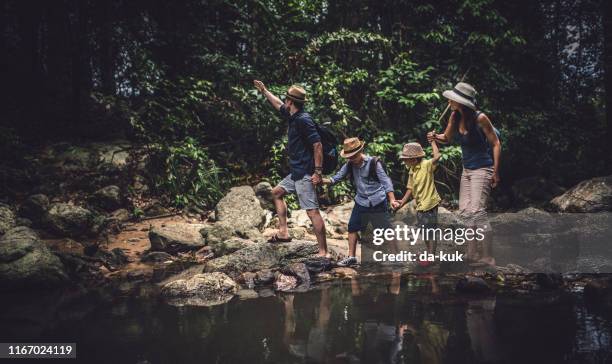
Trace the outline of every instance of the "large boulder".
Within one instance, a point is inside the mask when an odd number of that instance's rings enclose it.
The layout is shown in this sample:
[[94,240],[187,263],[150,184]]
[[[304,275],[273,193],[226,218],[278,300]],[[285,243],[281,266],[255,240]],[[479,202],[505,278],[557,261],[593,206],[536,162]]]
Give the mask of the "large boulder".
[[234,253],[217,258],[206,263],[205,272],[221,271],[232,277],[236,277],[245,272],[254,272],[259,270],[268,269],[288,264],[305,260],[318,252],[317,243],[308,241],[292,241],[294,242],[280,244],[258,243],[249,244],[245,247],[234,252]]
[[266,215],[259,201],[254,192],[252,187],[248,186],[232,187],[230,191],[217,204],[215,210],[215,216],[217,221],[222,222],[226,222],[232,225],[235,230],[244,231],[261,228],[265,221]]
[[12,210],[6,205],[0,204],[0,236],[4,234],[11,229],[16,226],[16,222],[14,214]]
[[275,211],[275,207],[273,201],[272,187],[270,183],[266,182],[260,182],[253,188],[256,196],[260,202],[262,208],[266,210]]
[[44,224],[54,232],[62,236],[76,238],[91,234],[95,229],[96,221],[96,217],[90,210],[68,203],[53,203],[43,218]]
[[46,213],[49,208],[49,200],[47,196],[43,194],[35,194],[28,197],[23,203],[20,208],[19,213],[20,215],[29,219],[35,224],[40,224]]
[[253,272],[264,269],[269,269],[279,264],[279,258],[276,251],[272,245],[267,243],[254,243],[231,254],[213,259],[206,264],[205,271],[210,272],[218,271],[226,273],[231,277],[238,277],[241,273],[249,271]]
[[90,199],[90,202],[95,206],[101,208],[106,211],[111,211],[115,210],[119,208],[123,205],[124,200],[122,195],[121,190],[118,186],[114,185],[110,185],[97,190],[94,194]]
[[206,245],[204,240],[199,232],[204,225],[202,224],[174,223],[172,225],[160,226],[153,226],[149,232],[149,238],[152,251],[164,251],[172,254],[175,253],[196,250],[200,249]]
[[211,306],[226,303],[235,295],[239,288],[238,284],[225,274],[217,271],[212,273],[200,273],[184,279],[179,279],[168,283],[164,285],[161,291],[162,295],[167,299],[170,304],[181,306],[185,305],[202,306]]
[[551,203],[559,212],[589,212],[612,211],[612,175],[604,177],[599,177],[583,181],[563,194],[554,198]]
[[34,231],[26,227],[17,227],[8,231],[0,240],[0,288],[5,289],[11,289],[24,287],[41,286],[55,286],[64,282],[68,279],[62,263],[58,257],[42,242]]

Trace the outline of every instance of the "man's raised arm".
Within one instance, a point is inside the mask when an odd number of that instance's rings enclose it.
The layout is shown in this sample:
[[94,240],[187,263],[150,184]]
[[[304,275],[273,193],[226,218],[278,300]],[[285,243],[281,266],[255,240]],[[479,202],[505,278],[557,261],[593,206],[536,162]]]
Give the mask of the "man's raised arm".
[[268,101],[276,110],[280,110],[280,108],[283,103],[279,98],[271,93],[265,86],[262,82],[258,80],[254,80],[254,86],[265,96]]

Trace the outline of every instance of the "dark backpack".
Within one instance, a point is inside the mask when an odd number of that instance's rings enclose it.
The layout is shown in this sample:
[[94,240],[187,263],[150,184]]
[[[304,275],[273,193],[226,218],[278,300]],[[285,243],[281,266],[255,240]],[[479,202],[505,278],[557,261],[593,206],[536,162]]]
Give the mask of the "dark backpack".
[[[322,174],[330,174],[337,168],[339,155],[337,148],[339,142],[335,135],[328,127],[320,125],[313,120],[313,122],[319,135],[321,139],[322,146],[323,152]],[[309,144],[305,140],[304,141],[305,144]]]
[[[379,162],[383,168],[384,170],[384,166],[380,158],[376,157],[372,157],[372,159],[369,165],[368,175],[368,179],[371,180],[378,181],[379,183],[379,179],[376,172],[376,167]],[[354,189],[355,188],[353,178],[353,166],[349,163],[351,162],[346,162],[348,170],[346,176],[349,180]]]
[[338,141],[334,133],[328,128],[315,123],[315,126],[321,138],[322,145],[323,149],[323,157],[322,174],[329,174],[333,172],[337,168],[338,164],[338,160],[339,154],[337,150]]

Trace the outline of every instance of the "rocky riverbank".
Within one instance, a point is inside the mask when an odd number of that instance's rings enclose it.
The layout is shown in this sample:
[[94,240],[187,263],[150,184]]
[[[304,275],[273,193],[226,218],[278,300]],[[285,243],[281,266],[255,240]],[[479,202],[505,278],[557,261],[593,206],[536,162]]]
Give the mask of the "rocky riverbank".
[[[385,274],[389,272],[336,267],[328,261],[316,258],[317,247],[309,220],[304,211],[293,211],[289,219],[291,243],[272,245],[265,242],[275,231],[277,221],[272,212],[270,184],[263,182],[253,186],[235,186],[218,203],[214,211],[176,211],[164,206],[150,194],[145,176],[146,159],[123,143],[73,148],[59,145],[49,148],[36,161],[47,180],[37,177],[39,183],[30,195],[13,195],[14,205],[0,204],[0,290],[7,291],[37,288],[118,286],[126,294],[134,293],[141,284],[154,284],[168,301],[177,305],[212,305],[222,303],[236,295],[246,298],[272,294],[276,291],[304,291],[320,282],[368,274]],[[476,294],[512,287],[514,293],[567,289],[568,285],[585,287],[585,294],[608,302],[612,296],[607,278],[576,274],[563,276],[552,272],[557,271],[549,259],[536,257],[530,249],[532,259],[521,265],[509,264],[478,271],[473,274],[458,273],[457,291]],[[612,176],[586,181],[552,199],[546,206],[550,211],[530,208],[492,219],[498,231],[528,223],[547,228],[537,230],[520,243],[537,242],[533,246],[548,249],[555,243],[556,236],[551,235],[560,225],[555,211],[590,213],[612,211]],[[346,227],[353,204],[349,203],[329,207],[322,212],[327,228],[329,248],[333,259],[342,258],[346,250]],[[412,263],[393,270],[400,274],[454,274],[439,267],[423,270]],[[414,209],[409,204],[394,215],[394,219],[409,224],[414,223]],[[585,214],[584,223],[596,227],[607,223],[604,215]],[[587,262],[601,271],[612,272],[606,268],[609,261],[592,259]],[[516,242],[500,240],[501,253],[517,248]],[[453,216],[450,211],[440,208],[440,221],[452,223]],[[601,239],[602,229],[592,229],[588,239]]]

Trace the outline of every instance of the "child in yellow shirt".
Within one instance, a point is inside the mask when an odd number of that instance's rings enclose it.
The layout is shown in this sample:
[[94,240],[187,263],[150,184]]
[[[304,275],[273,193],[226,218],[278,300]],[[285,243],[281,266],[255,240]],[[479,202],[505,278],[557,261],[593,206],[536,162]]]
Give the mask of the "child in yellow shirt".
[[[433,159],[425,159],[425,154],[420,144],[415,142],[404,145],[400,158],[406,165],[409,170],[409,177],[407,187],[407,191],[398,205],[398,208],[406,204],[412,195],[416,201],[417,221],[419,227],[430,228],[437,228],[438,215],[438,205],[442,201],[435,187],[434,172],[440,157],[440,152],[435,140],[431,142],[433,154]],[[435,241],[427,241],[427,252],[435,255],[436,246]],[[422,265],[428,265],[428,262],[421,262]]]

